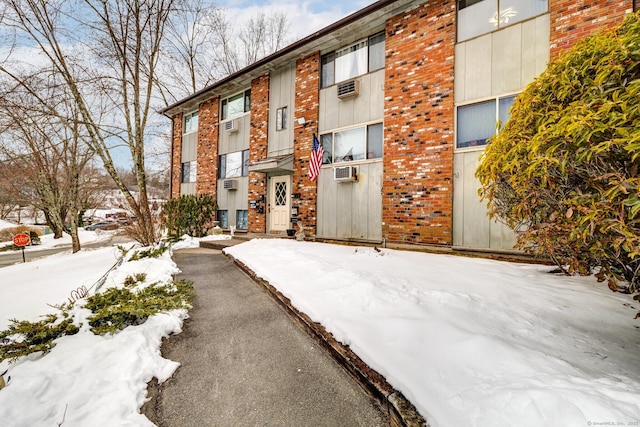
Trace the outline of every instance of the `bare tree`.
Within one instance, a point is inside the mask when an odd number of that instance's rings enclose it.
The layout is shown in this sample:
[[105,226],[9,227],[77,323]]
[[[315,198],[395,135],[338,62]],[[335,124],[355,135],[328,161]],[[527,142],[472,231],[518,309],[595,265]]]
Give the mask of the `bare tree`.
[[221,10],[206,0],[195,0],[182,5],[180,12],[174,15],[171,24],[167,28],[167,44],[164,53],[164,66],[159,84],[163,87],[167,104],[183,96],[194,92],[215,82],[221,73],[221,69],[217,60],[216,49],[216,36]]
[[64,231],[71,235],[73,253],[80,250],[78,231],[79,214],[88,198],[88,189],[84,184],[83,171],[94,155],[85,142],[86,135],[82,133],[84,129],[80,124],[78,112],[64,92],[64,86],[55,84],[55,78],[42,79],[40,74],[23,79],[29,81],[30,88],[39,87],[40,96],[57,100],[55,116],[49,111],[43,112],[38,102],[32,104],[33,98],[28,93],[24,93],[22,85],[15,86],[2,95],[3,101],[0,105],[1,127],[0,149],[6,163],[19,173],[19,179],[15,180],[13,192],[18,197],[44,213],[45,218],[54,233],[55,238],[61,238]]
[[240,31],[239,36],[243,49],[245,65],[251,64],[283,47],[288,29],[289,23],[286,14],[282,13],[276,13],[272,15],[268,15],[264,13],[260,13],[256,16],[251,18],[245,27]]
[[206,0],[197,0],[183,5],[180,13],[175,15],[167,28],[168,44],[164,51],[162,79],[160,85],[164,91],[165,100],[167,104],[195,92],[236,71],[282,48],[287,42],[289,23],[286,13],[278,12],[272,14],[260,13],[241,24],[230,19],[227,11]]
[[[21,37],[26,37],[37,46],[65,86],[72,98],[89,145],[101,160],[106,170],[125,197],[130,208],[138,220],[138,240],[145,245],[153,243],[158,236],[149,205],[146,188],[145,145],[154,94],[153,89],[165,28],[175,4],[175,0],[155,0],[141,1],[109,0],[95,1],[5,0],[9,11],[4,20],[10,24]],[[136,200],[118,173],[110,151],[116,143],[129,147],[139,192]],[[58,115],[51,100],[40,95],[37,89],[21,78],[6,64],[0,66],[0,71],[11,78],[39,102],[43,110]]]

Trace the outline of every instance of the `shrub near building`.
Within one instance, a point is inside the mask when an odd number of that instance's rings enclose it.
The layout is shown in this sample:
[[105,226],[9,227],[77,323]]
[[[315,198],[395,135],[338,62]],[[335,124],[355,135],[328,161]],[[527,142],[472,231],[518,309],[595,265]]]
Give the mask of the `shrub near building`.
[[170,200],[164,205],[162,213],[162,219],[170,238],[178,238],[185,234],[194,237],[201,237],[206,236],[209,230],[213,228],[213,224],[215,219],[218,206],[216,200],[211,196],[207,194],[201,194],[197,195],[184,195]]
[[588,273],[596,266],[602,267],[599,278],[609,280],[609,286],[615,290],[639,291],[640,277],[640,15],[636,13],[628,16],[622,24],[610,31],[602,32],[585,39],[550,64],[545,72],[518,97],[511,111],[511,117],[501,132],[493,138],[476,173],[482,184],[480,195],[489,202],[490,215],[505,221],[511,227],[519,230],[518,247],[530,253],[550,255],[559,266],[569,266],[570,272]]

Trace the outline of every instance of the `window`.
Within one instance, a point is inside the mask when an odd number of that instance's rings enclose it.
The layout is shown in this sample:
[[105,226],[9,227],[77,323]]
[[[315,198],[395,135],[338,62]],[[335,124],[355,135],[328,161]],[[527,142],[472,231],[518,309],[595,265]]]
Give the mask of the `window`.
[[340,163],[340,162],[379,158],[382,158],[382,123],[375,124],[321,135],[321,142],[325,152],[323,158],[323,164]]
[[248,176],[249,150],[245,150],[232,153],[223,154],[219,156],[218,171],[218,178],[230,178],[244,176]]
[[496,124],[499,122],[503,124],[509,119],[509,109],[515,100],[515,95],[463,106],[457,107],[457,131],[456,148],[466,148],[481,147],[487,144],[487,139],[494,135],[496,130]]
[[248,210],[237,210],[236,213],[236,228],[239,230],[246,230],[248,227]]
[[196,181],[196,161],[191,161],[189,162],[183,162],[181,165],[181,183],[191,183]]
[[222,115],[221,119],[224,120],[231,119],[238,116],[250,111],[250,89],[245,91],[237,94],[225,99],[223,99],[221,104],[222,108]]
[[538,15],[547,12],[548,8],[548,0],[458,0],[458,41],[463,41],[495,30],[506,26]]
[[185,134],[196,131],[198,127],[198,111],[185,115],[184,122],[184,128],[183,133]]
[[283,108],[278,108],[276,111],[276,130],[278,131],[283,130],[287,128],[287,107],[281,107]]
[[226,229],[228,228],[228,211],[226,210],[218,210],[217,213],[217,219],[221,228]]
[[321,59],[321,87],[323,88],[379,69],[384,68],[385,58],[385,34],[382,32],[365,39],[359,41],[354,44],[330,53],[323,55]]

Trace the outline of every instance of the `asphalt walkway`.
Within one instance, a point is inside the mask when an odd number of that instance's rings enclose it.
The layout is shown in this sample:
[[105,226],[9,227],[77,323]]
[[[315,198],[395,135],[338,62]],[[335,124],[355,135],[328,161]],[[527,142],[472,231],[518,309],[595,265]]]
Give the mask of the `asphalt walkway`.
[[160,386],[150,387],[151,400],[142,410],[158,427],[251,426],[388,426],[384,416],[375,404],[337,363],[288,317],[258,286],[219,251],[210,249],[195,249],[175,252],[174,258],[182,272],[177,278],[193,280],[197,296],[181,334],[172,337],[162,345],[163,357],[182,363],[174,376]]

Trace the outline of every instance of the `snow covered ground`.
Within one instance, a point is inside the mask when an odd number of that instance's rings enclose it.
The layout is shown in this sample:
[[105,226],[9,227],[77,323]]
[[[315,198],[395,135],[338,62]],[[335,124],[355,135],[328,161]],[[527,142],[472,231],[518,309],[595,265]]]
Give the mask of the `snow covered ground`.
[[[565,277],[548,274],[548,267],[457,257],[273,239],[255,240],[226,249],[290,298],[295,306],[325,327],[406,395],[433,426],[557,426],[640,425],[640,321],[632,320],[639,307],[627,296],[613,293],[593,278]],[[145,323],[112,336],[96,336],[87,330],[58,340],[55,348],[46,356],[34,355],[10,365],[5,361],[0,366],[0,373],[9,368],[10,384],[0,391],[0,425],[5,426],[62,426],[142,426],[153,425],[138,412],[146,397],[146,383],[154,376],[162,381],[171,376],[178,364],[160,357],[161,337],[179,332],[186,313],[180,311],[154,316]],[[59,255],[0,269],[0,329],[5,329],[9,318],[36,320],[38,315],[54,311],[48,304],[64,303],[71,291],[81,285],[90,286],[114,264],[118,254],[114,247]],[[167,253],[163,258],[125,263],[109,276],[104,286],[120,286],[127,275],[145,271],[148,281],[167,280],[178,270]],[[179,247],[197,247],[198,239],[187,239]],[[74,312],[79,320],[88,315],[80,307]]]
[[225,250],[272,284],[300,310],[321,324],[340,341],[346,344],[370,366],[382,374],[414,404],[432,426],[537,426],[640,425],[640,320],[633,320],[639,306],[628,296],[614,293],[591,277],[566,277],[549,274],[550,267],[449,256],[272,239],[251,241]]
[[[25,247],[25,252],[36,252],[45,249],[49,249],[58,246],[71,245],[71,236],[65,233],[60,239],[54,239],[53,233],[40,236],[41,243],[38,245],[30,245]],[[94,231],[88,231],[83,228],[79,228],[78,233],[79,239],[82,245],[92,243],[109,240],[117,231],[100,230]],[[16,227],[16,224],[4,220],[0,220],[0,230],[7,228]],[[7,241],[5,242],[0,242],[0,247],[11,244],[13,241]]]

